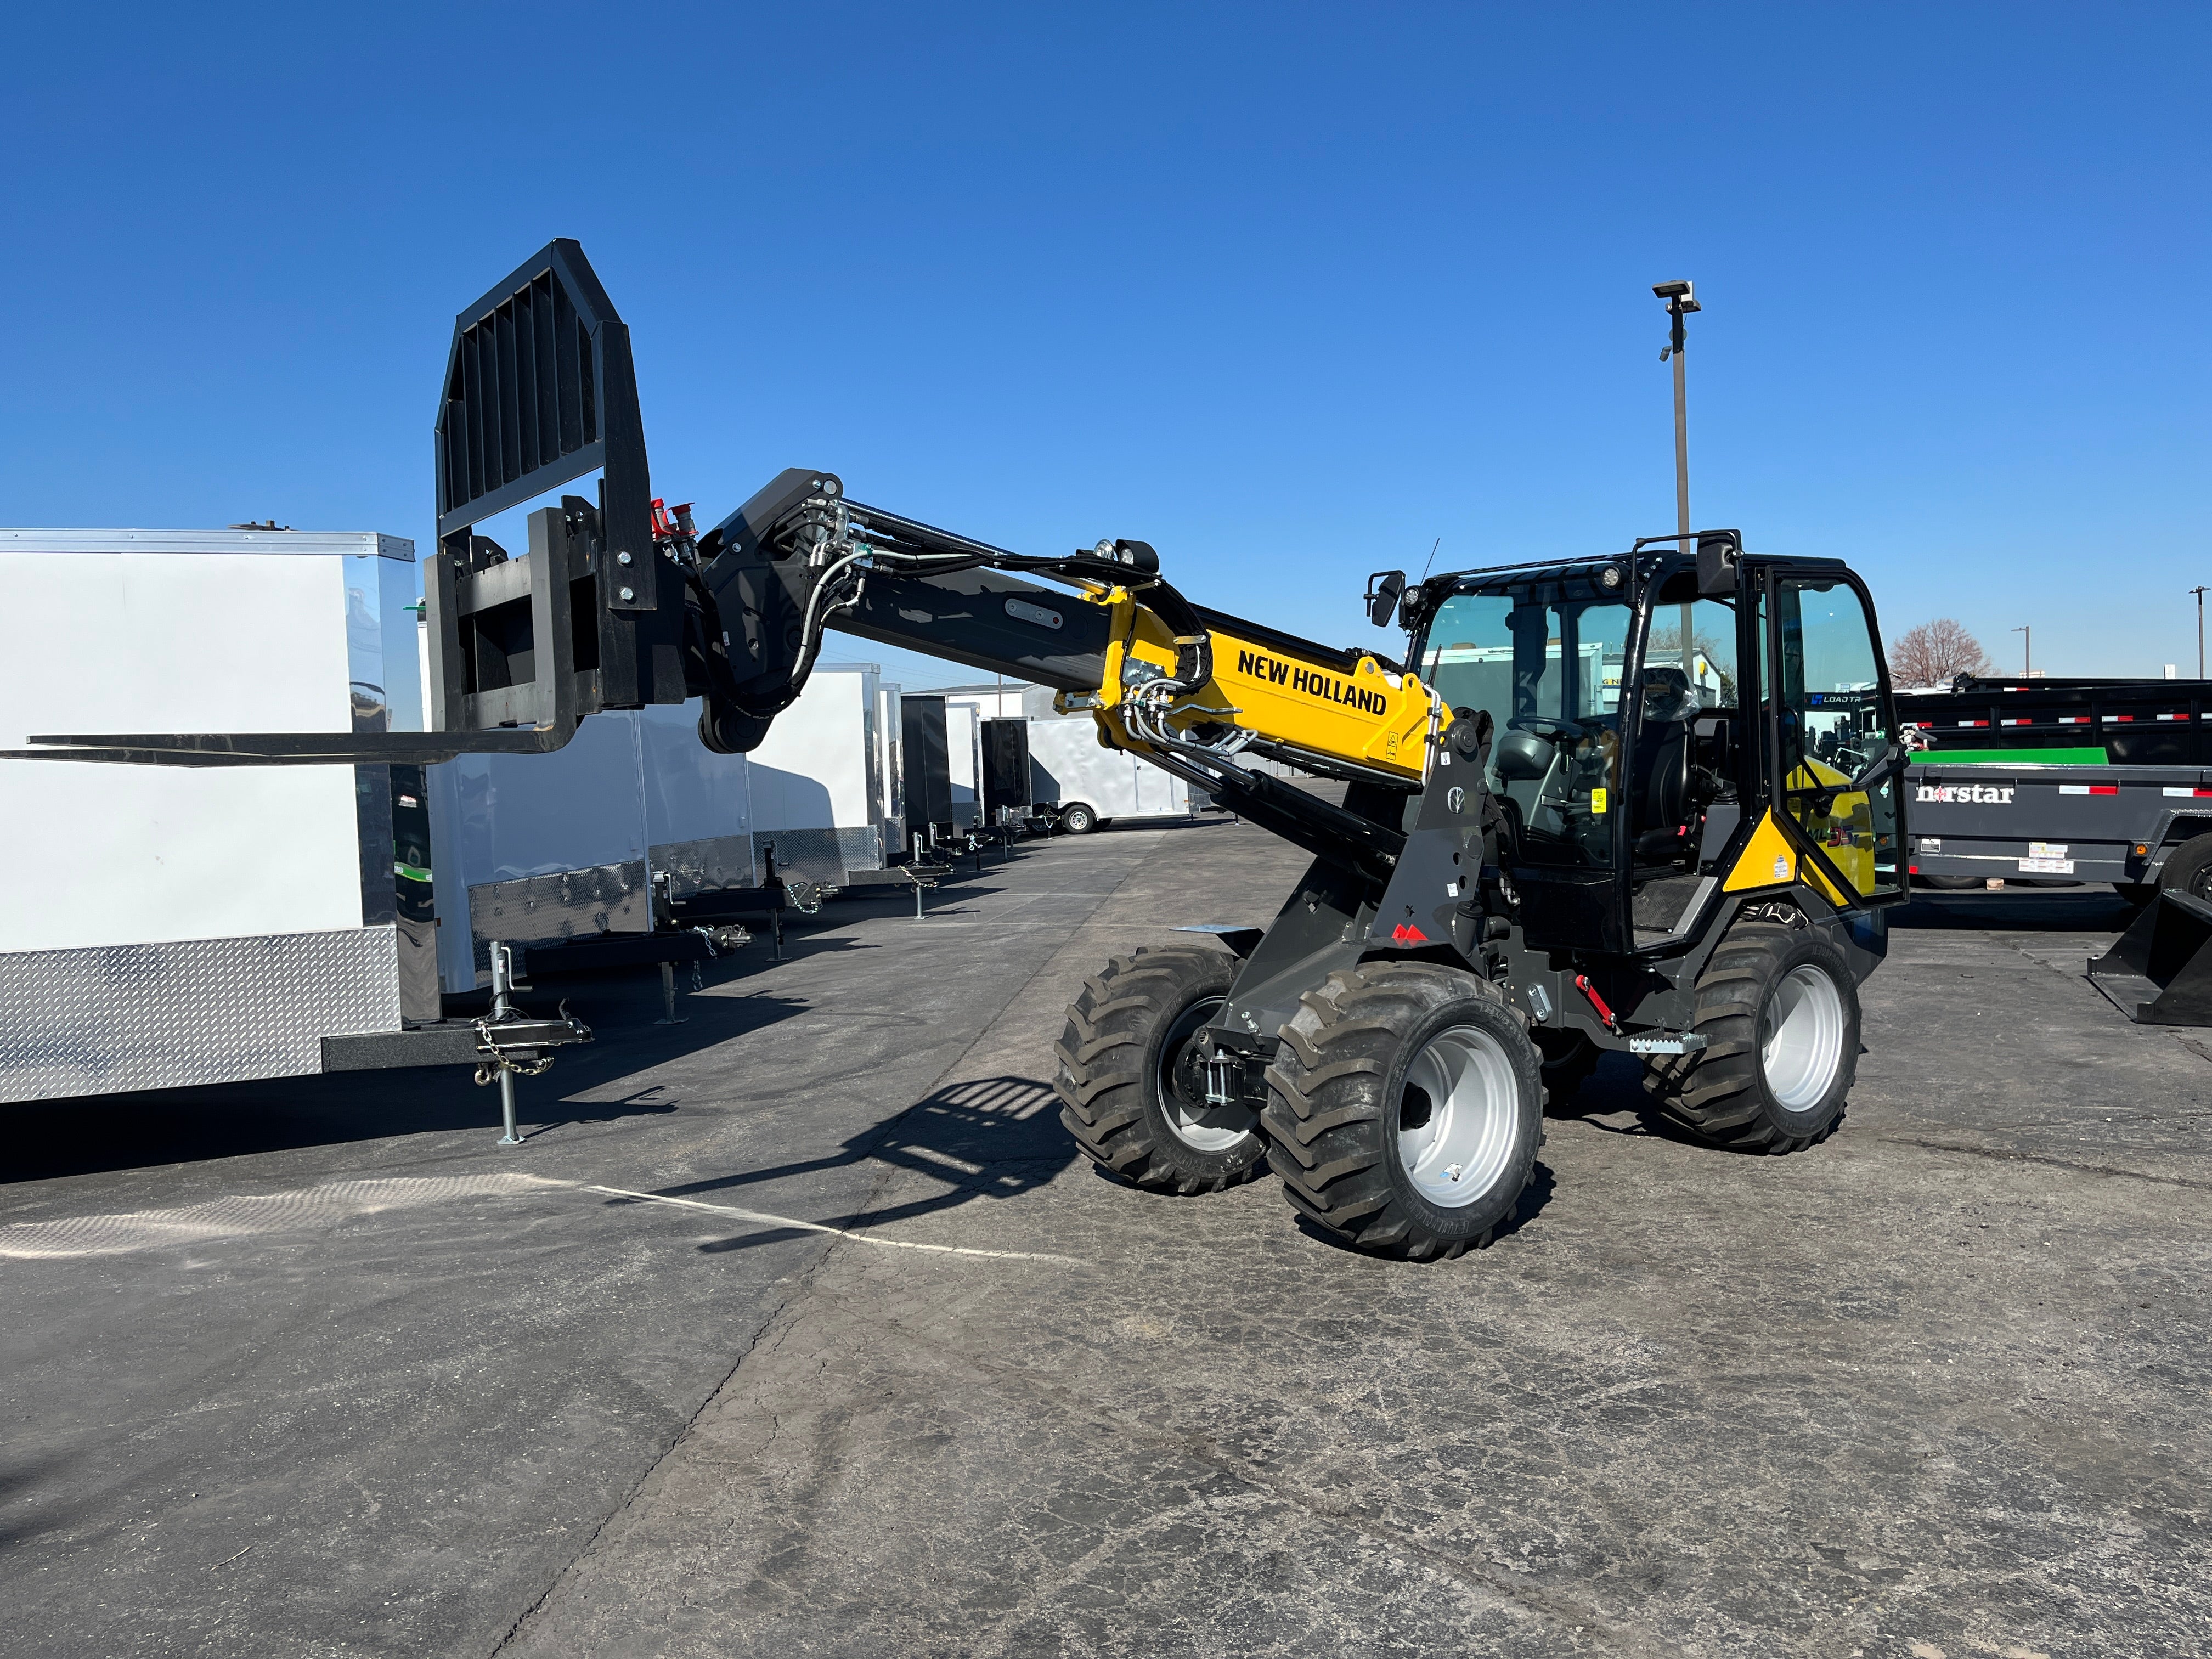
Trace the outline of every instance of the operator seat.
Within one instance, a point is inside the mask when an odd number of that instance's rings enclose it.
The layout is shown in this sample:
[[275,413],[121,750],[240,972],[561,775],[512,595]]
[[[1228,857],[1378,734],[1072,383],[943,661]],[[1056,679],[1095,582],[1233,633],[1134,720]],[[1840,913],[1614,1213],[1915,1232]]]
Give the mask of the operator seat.
[[1642,724],[1633,757],[1633,799],[1636,812],[1635,858],[1638,863],[1674,862],[1696,844],[1692,834],[1697,805],[1691,791],[1692,726],[1701,705],[1686,672],[1677,666],[1653,666],[1644,671]]
[[1556,752],[1552,744],[1528,731],[1508,728],[1496,733],[1490,764],[1494,776],[1493,793],[1504,819],[1508,856],[1516,859],[1522,856],[1525,828],[1540,795],[1542,786],[1553,766]]

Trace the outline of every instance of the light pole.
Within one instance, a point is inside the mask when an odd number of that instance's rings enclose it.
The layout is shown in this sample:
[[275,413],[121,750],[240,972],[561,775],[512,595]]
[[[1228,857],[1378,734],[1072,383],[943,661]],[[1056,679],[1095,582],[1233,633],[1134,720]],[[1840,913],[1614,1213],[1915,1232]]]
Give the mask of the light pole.
[[2022,625],[2008,630],[2023,633],[2023,676],[2032,678],[2032,636],[2031,625]]
[[[1680,551],[1692,552],[1687,453],[1686,396],[1685,352],[1686,316],[1702,310],[1693,295],[1693,284],[1686,279],[1654,284],[1652,293],[1665,301],[1671,321],[1669,345],[1662,350],[1662,362],[1673,360],[1677,513]],[[1682,666],[1694,685],[1693,605],[1685,603],[1680,611]]]
[[2200,681],[2205,678],[2204,609],[2203,595],[2208,591],[2206,586],[2201,585],[2191,590],[2197,599],[2199,670],[2197,678]]

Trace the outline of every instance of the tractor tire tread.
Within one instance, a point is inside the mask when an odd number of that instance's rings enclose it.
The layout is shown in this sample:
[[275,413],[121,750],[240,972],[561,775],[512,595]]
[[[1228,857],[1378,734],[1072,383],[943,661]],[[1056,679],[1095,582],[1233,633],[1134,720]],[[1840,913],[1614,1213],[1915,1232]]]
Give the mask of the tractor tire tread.
[[1214,1192],[1256,1178],[1267,1166],[1261,1146],[1255,1143],[1249,1164],[1217,1174],[1197,1174],[1178,1164],[1169,1148],[1162,1146],[1148,1115],[1144,1057],[1163,1010],[1196,982],[1225,989],[1224,953],[1203,946],[1144,947],[1115,957],[1084,981],[1066,1013],[1066,1024],[1055,1045],[1054,1091],[1064,1104],[1060,1119],[1086,1158],[1139,1188],[1181,1195]]

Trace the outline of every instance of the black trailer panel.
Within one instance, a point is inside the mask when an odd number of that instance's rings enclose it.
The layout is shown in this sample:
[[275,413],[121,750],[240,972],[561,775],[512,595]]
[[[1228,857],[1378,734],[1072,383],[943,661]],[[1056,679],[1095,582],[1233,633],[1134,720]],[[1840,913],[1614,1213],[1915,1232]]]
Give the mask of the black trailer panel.
[[1028,720],[1021,717],[986,720],[981,724],[983,757],[982,797],[987,822],[997,823],[999,808],[1006,808],[1022,814],[1034,804]]
[[2039,878],[2133,884],[2154,883],[2172,848],[2198,835],[2212,833],[2212,772],[2195,768],[1944,763],[1939,759],[1916,762],[1910,770],[1913,874],[1935,877]]
[[2204,735],[2208,713],[2212,713],[2212,682],[2173,680],[2003,679],[1962,678],[1949,692],[1901,695],[1898,700],[1900,722],[1922,732],[1939,761],[1955,755],[1975,755],[1986,762],[2063,764],[2105,764],[2135,767],[2189,767],[2212,764],[2212,748]]
[[901,698],[902,783],[907,819],[910,832],[933,824],[950,825],[953,820],[945,698],[908,695]]

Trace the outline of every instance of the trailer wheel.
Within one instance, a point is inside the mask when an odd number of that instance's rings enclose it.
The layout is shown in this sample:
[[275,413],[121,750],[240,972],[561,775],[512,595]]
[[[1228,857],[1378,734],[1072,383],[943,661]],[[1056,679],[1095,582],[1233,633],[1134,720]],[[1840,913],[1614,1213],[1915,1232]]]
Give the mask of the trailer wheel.
[[1212,1107],[1206,1103],[1206,1072],[1192,1040],[1226,1000],[1237,965],[1236,959],[1215,949],[1170,947],[1115,958],[1089,980],[1071,1005],[1057,1054],[1055,1088],[1064,1104],[1060,1118],[1084,1153],[1097,1165],[1139,1187],[1186,1194],[1216,1191],[1257,1176],[1266,1152],[1255,1111],[1245,1107]]
[[1687,1054],[1656,1057],[1647,1062],[1644,1085],[1669,1117],[1712,1145],[1782,1155],[1825,1139],[1839,1119],[1855,1074],[1862,1024],[1854,976],[1833,947],[1812,931],[1765,922],[1738,922],[1721,942],[1697,982],[1694,1030],[1707,1038],[1706,1048]]
[[2197,836],[2176,847],[2167,856],[2159,873],[2156,887],[2160,891],[2182,894],[2202,900],[2212,898],[2212,834]]
[[1541,1057],[1541,1076],[1547,1112],[1564,1112],[1594,1072],[1602,1052],[1587,1035],[1579,1031],[1542,1030],[1530,1033]]
[[1487,1243],[1494,1229],[1511,1214],[1532,1171],[1542,1133],[1540,1059],[1521,1020],[1492,984],[1464,972],[1419,962],[1378,962],[1338,972],[1301,1000],[1301,1009],[1282,1031],[1262,1119],[1268,1139],[1268,1158],[1294,1210],[1363,1250],[1419,1260],[1450,1258]]
[[1097,826],[1098,819],[1093,809],[1083,803],[1075,803],[1063,808],[1059,816],[1059,827],[1067,834],[1081,835],[1089,833]]

